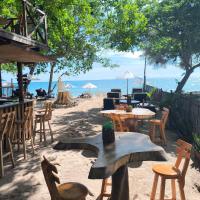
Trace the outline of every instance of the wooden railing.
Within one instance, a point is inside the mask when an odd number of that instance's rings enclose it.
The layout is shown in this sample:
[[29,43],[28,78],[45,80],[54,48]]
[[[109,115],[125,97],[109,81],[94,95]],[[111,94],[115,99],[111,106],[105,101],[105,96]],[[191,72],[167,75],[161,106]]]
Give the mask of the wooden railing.
[[200,134],[200,94],[194,93],[180,94],[176,94],[172,92],[168,92],[164,91],[161,89],[156,88],[156,90],[151,86],[147,86],[147,90],[148,92],[152,91],[153,88],[155,91],[152,97],[152,101],[157,104],[161,107],[166,106],[170,108],[169,123],[168,122],[169,128],[175,129],[179,136],[189,141],[192,141],[192,134]]
[[30,2],[26,0],[22,0],[22,11],[21,15],[17,18],[11,18],[7,19],[0,17],[0,27],[20,35],[24,36],[42,43],[47,45],[47,16],[44,12],[37,8],[33,6]]

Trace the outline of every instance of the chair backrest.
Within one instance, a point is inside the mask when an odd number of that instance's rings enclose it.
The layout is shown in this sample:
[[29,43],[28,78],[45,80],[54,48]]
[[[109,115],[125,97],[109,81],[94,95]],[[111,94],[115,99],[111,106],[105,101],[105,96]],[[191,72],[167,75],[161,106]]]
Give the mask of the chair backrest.
[[12,131],[14,132],[13,128],[16,114],[15,111],[10,111],[12,112],[5,113],[1,115],[0,120],[1,118],[0,123],[0,140],[3,140],[4,135],[5,136],[9,138],[13,137],[11,135]]
[[164,107],[162,113],[162,115],[161,120],[164,127],[165,127],[169,114],[169,109]]
[[141,88],[133,88],[132,90],[132,94],[137,93],[143,92],[143,89]]
[[113,99],[111,98],[104,98],[103,101],[103,109],[106,110],[112,110],[116,107],[114,107],[115,103]]
[[[23,132],[25,135],[25,139],[29,140],[32,136],[33,126],[33,107],[26,107],[24,113],[23,128]],[[23,137],[23,136],[24,135],[20,136]]]
[[111,114],[111,118],[113,122],[114,126],[114,130],[117,131],[123,131],[123,125],[121,121],[120,116],[117,114],[113,114],[115,113]]
[[122,95],[118,92],[108,92],[107,94],[107,98],[120,98],[120,95]]
[[147,97],[147,93],[136,93],[132,94],[134,95],[134,100],[136,100],[142,102],[146,102]]
[[53,103],[51,102],[45,102],[45,106],[44,104],[45,110],[45,119],[47,120],[51,120],[52,116],[52,110],[53,112],[52,107]]
[[44,157],[44,159],[41,163],[41,165],[44,176],[51,198],[51,200],[61,200],[61,199],[58,192],[57,188],[56,183],[60,184],[60,181],[57,175],[56,175],[58,172],[56,166],[51,163]]
[[118,110],[126,110],[128,106],[127,104],[117,104],[119,105],[115,105],[115,109]]
[[122,89],[111,89],[111,92],[115,92],[119,93],[119,98],[121,98],[121,93],[122,95],[121,90]]
[[[181,175],[183,179],[183,182],[188,168],[191,154],[192,145],[180,139],[176,142],[177,144],[177,150],[176,148],[177,154],[177,159],[175,165],[176,168],[180,170],[181,171]],[[180,165],[183,160],[184,157],[184,162],[182,166],[182,170],[179,169],[180,167]]]

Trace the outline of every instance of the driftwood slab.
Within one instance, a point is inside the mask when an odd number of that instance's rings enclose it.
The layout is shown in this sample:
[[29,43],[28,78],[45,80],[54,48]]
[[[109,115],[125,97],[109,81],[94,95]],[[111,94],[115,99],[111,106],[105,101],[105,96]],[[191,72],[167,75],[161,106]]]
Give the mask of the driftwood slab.
[[96,161],[90,170],[89,177],[91,179],[101,179],[106,178],[113,175],[120,167],[125,165],[128,163],[136,161],[146,161],[150,160],[155,161],[166,161],[166,156],[165,152],[163,148],[152,143],[149,137],[143,134],[134,132],[129,132],[123,133],[117,132],[115,138],[115,143],[105,146],[103,146],[102,138],[102,134],[92,137],[83,138],[75,139],[68,139],[55,145],[54,149],[58,150],[77,149],[85,149],[90,150],[97,153],[98,157]]

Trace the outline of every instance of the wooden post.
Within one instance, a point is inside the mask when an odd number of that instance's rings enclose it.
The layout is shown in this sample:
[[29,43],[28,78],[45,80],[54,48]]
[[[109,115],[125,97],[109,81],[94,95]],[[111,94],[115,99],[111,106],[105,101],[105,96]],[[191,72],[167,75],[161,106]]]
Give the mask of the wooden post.
[[26,2],[23,0],[22,0],[23,10],[23,30],[24,28],[23,32],[23,36],[28,36],[27,23],[27,17]]
[[22,74],[23,76],[22,71],[22,63],[19,63],[18,61],[17,66],[18,74],[17,75],[18,79],[17,77],[18,82],[19,92],[19,102],[24,102],[24,92],[23,83],[23,79]]
[[1,69],[1,63],[0,65],[0,97],[2,97],[2,82]]

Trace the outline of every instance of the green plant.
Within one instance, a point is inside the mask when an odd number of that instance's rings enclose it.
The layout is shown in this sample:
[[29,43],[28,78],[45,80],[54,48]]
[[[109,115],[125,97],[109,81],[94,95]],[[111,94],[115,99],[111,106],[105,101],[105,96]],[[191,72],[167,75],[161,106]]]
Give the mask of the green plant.
[[109,130],[113,129],[113,123],[110,121],[108,121],[104,123],[103,126],[104,131],[105,130]]
[[132,112],[133,107],[130,105],[126,108],[127,113],[128,112]]
[[194,147],[195,151],[200,152],[200,135],[198,134],[193,134],[194,143]]
[[147,93],[147,96],[151,101],[153,96],[157,90],[157,88],[152,88],[150,92]]

